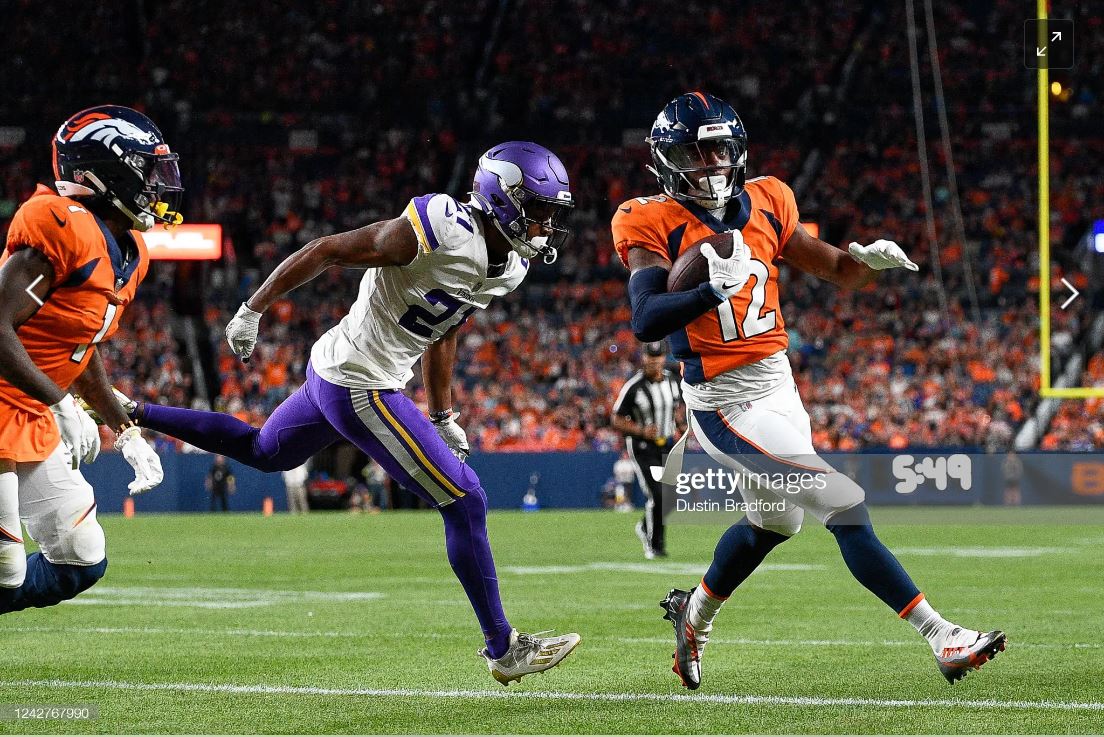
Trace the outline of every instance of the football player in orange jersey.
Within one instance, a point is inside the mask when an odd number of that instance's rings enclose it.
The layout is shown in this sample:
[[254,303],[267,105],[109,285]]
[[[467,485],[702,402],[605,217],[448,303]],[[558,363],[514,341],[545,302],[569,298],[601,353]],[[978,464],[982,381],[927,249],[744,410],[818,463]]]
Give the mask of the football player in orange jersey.
[[[648,141],[663,194],[629,200],[619,207],[612,221],[613,240],[620,259],[631,271],[629,286],[634,334],[643,342],[669,338],[683,371],[683,390],[692,432],[713,460],[739,471],[747,516],[724,533],[700,585],[690,591],[673,590],[661,604],[675,627],[676,644],[674,670],[688,689],[700,686],[702,653],[720,606],[773,548],[799,531],[806,510],[834,534],[848,568],[857,579],[927,638],[942,673],[951,684],[1004,649],[1005,636],[1000,630],[984,633],[960,627],[942,618],[928,603],[892,553],[879,541],[870,524],[863,489],[817,457],[811,439],[810,420],[799,398],[786,353],[788,340],[780,310],[777,260],[849,290],[865,286],[884,268],[918,269],[897,244],[883,239],[869,245],[851,244],[847,253],[815,238],[800,225],[793,191],[778,179],[767,176],[746,180],[747,138],[741,121],[729,104],[703,92],[691,92],[672,100],[657,117]],[[688,291],[667,293],[668,271],[687,246],[721,232],[733,235],[733,253],[722,259],[708,243],[700,249],[708,264],[708,280]],[[804,472],[811,483],[780,488],[767,480]],[[681,458],[681,442],[671,458]]]
[[[52,143],[57,193],[42,184],[14,215],[0,262],[0,613],[53,605],[77,595],[102,577],[107,566],[104,534],[97,521],[93,490],[77,470],[80,459],[90,463],[99,451],[98,429],[68,391],[74,389],[117,434],[116,447],[136,472],[129,492],[145,493],[163,480],[160,461],[114,396],[96,345],[112,335],[148,269],[148,254],[140,233],[159,223],[180,223],[177,204],[182,193],[177,160],[153,122],[134,109],[102,105],[76,114],[60,127]],[[21,520],[41,552],[25,556]]]

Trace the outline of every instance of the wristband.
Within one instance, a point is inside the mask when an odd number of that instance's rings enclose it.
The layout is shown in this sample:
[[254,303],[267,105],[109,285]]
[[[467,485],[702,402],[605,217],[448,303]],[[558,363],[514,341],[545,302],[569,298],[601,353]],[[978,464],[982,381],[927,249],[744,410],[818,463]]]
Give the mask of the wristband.
[[459,416],[458,412],[454,413],[454,409],[450,408],[449,409],[441,410],[429,413],[429,417],[432,423],[437,424],[447,422]]

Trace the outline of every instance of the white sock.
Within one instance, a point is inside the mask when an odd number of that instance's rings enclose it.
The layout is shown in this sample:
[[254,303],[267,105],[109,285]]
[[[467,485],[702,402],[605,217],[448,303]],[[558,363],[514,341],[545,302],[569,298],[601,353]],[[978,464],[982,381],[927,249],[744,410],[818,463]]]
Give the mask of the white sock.
[[715,597],[709,594],[703,582],[694,590],[688,604],[688,621],[695,630],[707,634],[711,629],[713,620],[727,599]]
[[[963,634],[963,639],[970,640],[969,634],[974,631],[964,629],[945,619],[931,606],[925,598],[916,603],[904,618],[928,641],[934,653],[938,654],[947,644],[947,638],[953,634]],[[958,632],[954,632],[957,628]]]

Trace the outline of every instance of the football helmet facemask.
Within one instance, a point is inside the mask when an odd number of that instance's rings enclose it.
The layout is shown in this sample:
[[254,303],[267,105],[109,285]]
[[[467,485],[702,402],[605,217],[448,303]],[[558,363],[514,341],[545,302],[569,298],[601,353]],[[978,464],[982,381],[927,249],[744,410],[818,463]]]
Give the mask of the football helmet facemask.
[[139,231],[147,231],[156,224],[177,225],[184,221],[179,211],[183,192],[177,154],[171,152],[160,131],[150,119],[138,111],[123,106],[105,105],[86,109],[74,115],[59,128],[53,140],[53,166],[58,194],[68,197],[101,197],[128,217]]
[[693,200],[710,209],[722,207],[742,192],[746,178],[747,138],[742,122],[732,107],[714,96],[698,91],[684,94],[671,101],[658,116],[646,141],[650,146],[654,167],[649,167],[666,193],[677,200]]

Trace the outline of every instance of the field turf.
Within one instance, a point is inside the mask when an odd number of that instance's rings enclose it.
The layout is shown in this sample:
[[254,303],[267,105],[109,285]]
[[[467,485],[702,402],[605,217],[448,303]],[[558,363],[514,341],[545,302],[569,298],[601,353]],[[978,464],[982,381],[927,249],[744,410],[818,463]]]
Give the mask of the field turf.
[[657,604],[669,588],[696,584],[710,557],[721,526],[676,526],[670,530],[671,559],[645,562],[631,528],[637,516],[603,512],[494,513],[489,520],[507,612],[521,630],[579,631],[584,642],[560,668],[503,689],[474,652],[482,643],[470,608],[444,557],[440,519],[433,512],[378,515],[105,517],[110,565],[106,579],[72,603],[0,618],[0,704],[84,704],[99,707],[96,721],[0,721],[0,732],[415,733],[916,733],[1097,733],[1104,725],[1101,550],[1104,545],[1104,509],[1022,510],[875,510],[875,525],[941,613],[968,626],[1005,629],[1009,650],[953,688],[938,674],[929,649],[909,627],[849,577],[830,534],[814,524],[774,553],[723,609],[705,658],[702,690],[685,692],[670,671],[672,636]]

